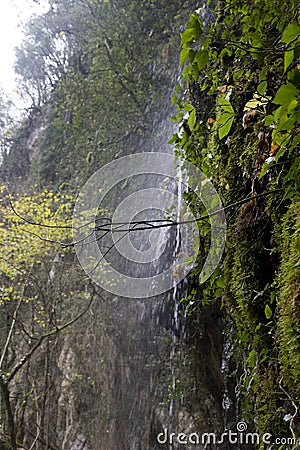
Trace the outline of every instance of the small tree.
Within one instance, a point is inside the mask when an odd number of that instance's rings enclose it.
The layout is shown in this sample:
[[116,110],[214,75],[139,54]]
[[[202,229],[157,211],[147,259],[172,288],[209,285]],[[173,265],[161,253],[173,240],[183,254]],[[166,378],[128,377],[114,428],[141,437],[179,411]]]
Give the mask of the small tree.
[[[0,306],[1,314],[0,339],[2,351],[0,357],[0,384],[2,401],[0,439],[4,442],[8,442],[13,450],[29,438],[26,434],[26,424],[30,423],[32,435],[30,445],[37,444],[35,448],[39,448],[39,442],[49,442],[48,428],[45,424],[47,416],[46,404],[50,394],[49,390],[51,374],[51,356],[57,344],[56,336],[80,318],[87,310],[93,297],[89,290],[83,292],[70,249],[56,243],[71,239],[69,220],[71,208],[71,197],[55,194],[51,191],[44,191],[37,195],[12,197],[6,193],[6,189],[2,186],[0,204],[0,244],[2,257],[0,261]],[[81,310],[79,304],[83,299],[85,303]],[[34,372],[38,372],[37,378],[33,377]],[[75,275],[78,290],[76,290]],[[31,365],[31,370],[25,370]]]

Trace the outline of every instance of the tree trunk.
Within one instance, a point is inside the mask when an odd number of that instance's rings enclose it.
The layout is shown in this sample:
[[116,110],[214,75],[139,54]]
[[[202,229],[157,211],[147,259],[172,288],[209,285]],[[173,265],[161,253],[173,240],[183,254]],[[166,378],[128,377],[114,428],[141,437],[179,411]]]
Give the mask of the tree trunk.
[[17,450],[16,436],[15,423],[9,395],[9,391],[7,382],[3,379],[3,376],[0,376],[0,383],[1,389],[3,396],[6,411],[7,415],[9,432],[10,436],[10,440],[11,450]]

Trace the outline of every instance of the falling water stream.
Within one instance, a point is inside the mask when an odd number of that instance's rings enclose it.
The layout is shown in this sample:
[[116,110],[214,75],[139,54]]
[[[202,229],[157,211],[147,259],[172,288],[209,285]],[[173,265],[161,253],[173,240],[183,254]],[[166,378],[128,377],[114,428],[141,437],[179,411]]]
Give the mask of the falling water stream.
[[[185,323],[183,318],[179,316],[180,301],[179,296],[179,289],[175,278],[174,282],[172,296],[173,313],[172,328],[172,342],[170,354],[170,361],[172,376],[172,390],[170,394],[169,414],[172,418],[174,405],[174,398],[176,391],[176,374],[174,364],[175,355],[178,351],[178,356],[180,361],[180,349],[178,346],[178,341],[182,338],[184,338]],[[182,205],[183,199],[183,192],[184,188],[183,183],[183,179],[181,167],[179,162],[178,169],[177,200],[176,211],[176,222],[179,223],[181,218]],[[176,260],[176,257],[180,251],[180,225],[176,225],[175,245],[172,257]]]

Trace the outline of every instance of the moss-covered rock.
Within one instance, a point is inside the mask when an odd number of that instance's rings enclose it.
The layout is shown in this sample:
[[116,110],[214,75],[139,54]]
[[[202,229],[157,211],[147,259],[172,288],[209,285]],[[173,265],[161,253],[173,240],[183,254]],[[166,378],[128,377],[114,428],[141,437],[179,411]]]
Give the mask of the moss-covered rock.
[[[300,68],[297,61],[300,42],[300,30],[297,21],[297,2],[258,1],[246,3],[235,0],[215,4],[215,22],[198,37],[196,24],[202,25],[200,17],[193,14],[182,39],[183,82],[185,101],[179,100],[178,105],[186,110],[186,116],[178,115],[181,131],[174,139],[181,155],[197,165],[213,182],[223,200],[227,215],[227,242],[223,265],[224,290],[222,298],[227,321],[233,321],[234,333],[232,337],[237,375],[236,384],[238,410],[241,417],[247,418],[259,433],[271,433],[278,436],[294,436],[299,434],[296,401],[299,395],[300,356],[299,323],[300,318],[299,291],[300,278],[299,239],[300,210],[299,201],[299,152],[297,148],[300,138],[299,128],[300,112]],[[214,289],[211,281],[199,290],[203,298]],[[190,119],[194,107],[197,121]],[[201,308],[194,308],[194,315],[201,313]]]

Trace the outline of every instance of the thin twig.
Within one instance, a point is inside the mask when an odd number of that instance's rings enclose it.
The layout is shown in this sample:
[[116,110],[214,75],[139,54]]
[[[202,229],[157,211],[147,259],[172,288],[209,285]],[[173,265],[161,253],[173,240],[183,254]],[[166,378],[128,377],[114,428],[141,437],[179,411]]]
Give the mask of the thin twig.
[[[101,231],[106,233],[123,232],[129,233],[135,231],[142,231],[152,229],[163,228],[181,225],[185,225],[202,221],[210,218],[223,212],[253,200],[275,193],[284,191],[283,187],[250,196],[247,196],[243,199],[235,202],[211,212],[203,216],[188,220],[182,221],[174,221],[170,219],[161,219],[125,222],[112,222],[110,218],[95,219],[94,223],[100,220],[107,220],[111,225],[106,224],[102,226],[97,225],[88,236],[86,236],[77,242],[67,242],[65,243],[45,238],[29,230],[23,230],[38,237],[41,240],[51,243],[55,243],[60,245],[64,248],[73,247],[82,243],[96,231]],[[70,226],[50,225],[31,221],[18,214],[12,206],[14,213],[26,223],[39,227],[54,228],[63,228],[67,229],[73,228]],[[87,222],[87,223],[78,227],[73,227],[75,231],[89,225],[94,222]],[[120,225],[128,226],[130,228],[121,228]]]

